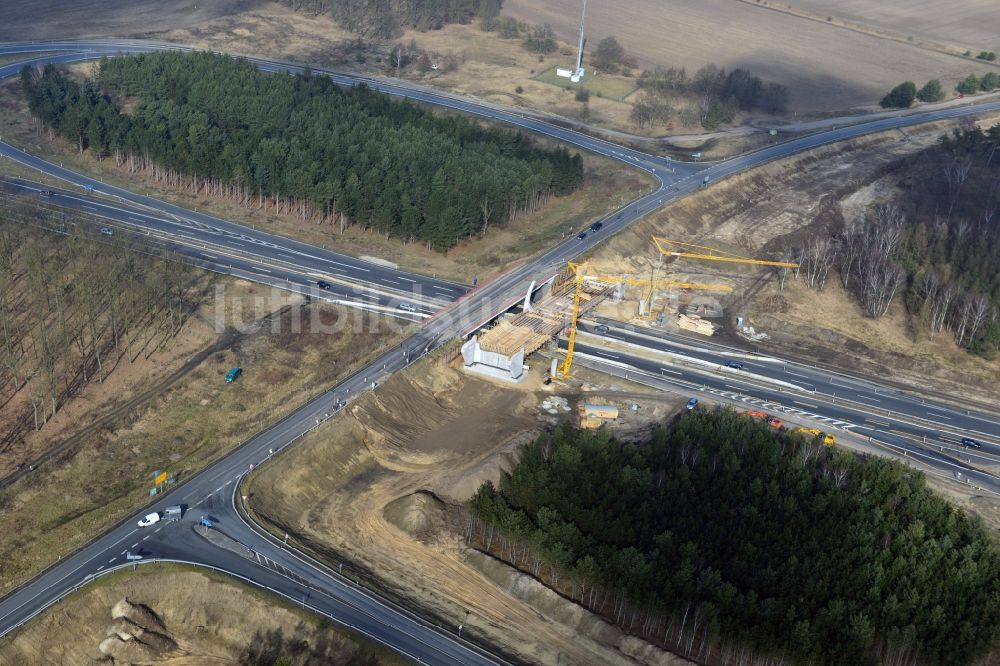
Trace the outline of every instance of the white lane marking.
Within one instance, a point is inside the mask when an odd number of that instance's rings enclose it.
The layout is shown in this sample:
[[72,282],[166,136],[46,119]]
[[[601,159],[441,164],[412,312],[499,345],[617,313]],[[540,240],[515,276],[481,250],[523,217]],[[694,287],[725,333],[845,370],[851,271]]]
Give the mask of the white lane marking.
[[865,394],[861,394],[859,393],[857,397],[860,399],[864,399],[869,400],[873,402],[878,403],[880,402],[880,400],[871,396],[869,396]]
[[[131,548],[134,548],[138,546],[138,542],[132,544]],[[143,540],[149,538],[148,534]]]
[[619,358],[619,356],[611,354],[597,350],[595,350],[595,354],[606,357],[606,358],[617,359]]
[[[144,541],[150,538],[150,535],[146,535],[148,536],[143,537],[142,541]],[[135,544],[133,547],[137,546],[139,544]]]
[[95,207],[87,205],[82,205],[82,208],[96,212],[98,209]]
[[109,564],[114,562],[116,558],[111,558],[108,562]]
[[680,376],[682,373],[678,371],[662,367],[661,366],[660,371]]
[[951,417],[941,414],[934,412],[929,411],[926,413],[930,416],[947,420],[951,420]]
[[415,283],[415,280],[400,276],[399,275],[399,279],[402,280],[412,283]]
[[103,565],[99,567],[98,568],[96,571],[99,572],[105,568],[105,565]]
[[810,377],[806,375],[786,370],[786,374],[787,374],[807,379],[810,379]]

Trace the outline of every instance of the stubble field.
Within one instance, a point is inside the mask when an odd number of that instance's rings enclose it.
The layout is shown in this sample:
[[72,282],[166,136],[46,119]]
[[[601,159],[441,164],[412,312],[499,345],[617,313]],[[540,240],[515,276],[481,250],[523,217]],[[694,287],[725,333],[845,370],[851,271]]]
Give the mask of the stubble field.
[[959,2],[941,2],[937,0],[881,0],[876,3],[869,0],[799,0],[793,7],[824,17],[828,16],[890,32],[917,39],[931,40],[977,51],[1000,46],[1000,17],[992,0],[963,0]]

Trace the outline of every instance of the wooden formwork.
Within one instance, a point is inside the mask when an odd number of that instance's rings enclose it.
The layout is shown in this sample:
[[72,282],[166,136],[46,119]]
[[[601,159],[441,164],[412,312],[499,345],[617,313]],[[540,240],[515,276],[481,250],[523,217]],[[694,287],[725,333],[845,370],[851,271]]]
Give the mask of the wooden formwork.
[[[537,350],[572,322],[573,299],[575,284],[566,282],[553,289],[549,296],[542,302],[534,306],[531,311],[522,313],[514,318],[500,321],[492,328],[479,335],[479,344],[483,350],[511,356],[523,348],[526,356]],[[591,309],[613,290],[606,287],[585,284],[581,296],[580,314]]]

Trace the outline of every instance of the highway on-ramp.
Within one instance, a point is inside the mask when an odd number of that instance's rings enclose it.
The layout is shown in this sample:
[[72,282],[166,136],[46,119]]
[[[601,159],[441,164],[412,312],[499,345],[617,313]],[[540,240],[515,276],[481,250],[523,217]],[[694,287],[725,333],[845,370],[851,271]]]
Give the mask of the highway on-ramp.
[[[442,631],[346,582],[336,574],[286,548],[239,517],[232,492],[243,475],[335,415],[344,402],[367,391],[378,390],[378,383],[456,336],[470,332],[520,300],[532,282],[544,280],[597,243],[670,200],[727,175],[821,145],[870,133],[919,123],[1000,110],[1000,102],[887,119],[821,132],[713,165],[684,163],[615,145],[512,110],[396,82],[315,70],[347,85],[362,82],[386,92],[469,113],[556,138],[647,171],[657,179],[657,189],[602,219],[604,228],[581,239],[571,238],[469,292],[457,284],[448,305],[426,319],[410,338],[369,362],[366,366],[249,441],[153,504],[153,510],[171,504],[188,504],[187,518],[142,530],[136,527],[137,514],[0,600],[0,635],[5,635],[57,599],[111,567],[122,564],[127,553],[141,551],[148,558],[167,558],[214,566],[252,580],[355,628],[415,659],[434,664],[489,663],[499,660],[461,641],[452,631]],[[110,186],[0,143],[0,153],[79,188],[85,187],[126,207],[139,205],[161,220],[165,214],[190,229],[201,225],[248,240],[251,253],[272,259],[277,248],[286,248],[328,262],[339,261],[351,266],[348,278],[372,267],[358,260],[237,225]],[[83,60],[128,51],[133,52],[178,48],[172,45],[128,41],[100,41],[0,45],[0,55],[68,51],[37,58],[35,62]],[[248,550],[252,557],[216,547],[194,532],[191,522],[205,515],[218,530]],[[256,65],[268,71],[295,71],[295,65],[254,58]],[[305,257],[289,253],[295,264],[306,265]],[[749,386],[767,399],[769,389]],[[389,280],[400,273],[386,269]],[[162,227],[159,231],[171,235],[171,227]]]

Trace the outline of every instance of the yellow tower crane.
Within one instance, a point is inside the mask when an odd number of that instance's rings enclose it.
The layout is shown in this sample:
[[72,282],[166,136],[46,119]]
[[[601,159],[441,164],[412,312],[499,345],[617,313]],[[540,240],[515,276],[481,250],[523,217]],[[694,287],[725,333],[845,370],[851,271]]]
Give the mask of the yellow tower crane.
[[[774,261],[748,258],[723,252],[714,248],[671,240],[656,236],[652,236],[653,241],[660,253],[666,256],[670,256],[702,260],[786,268],[799,268],[799,263]],[[673,247],[700,249],[701,252],[676,251]]]
[[731,292],[733,287],[723,284],[709,284],[693,283],[663,279],[636,279],[618,276],[586,275],[586,265],[570,262],[568,266],[575,276],[575,289],[574,293],[571,323],[569,332],[566,356],[561,366],[557,372],[557,377],[561,379],[568,379],[572,367],[581,297],[584,282],[588,280],[606,284],[647,285],[652,287],[686,289],[722,292]]

